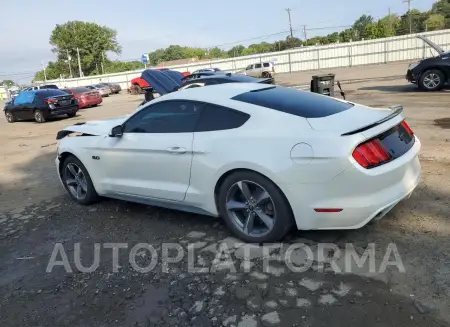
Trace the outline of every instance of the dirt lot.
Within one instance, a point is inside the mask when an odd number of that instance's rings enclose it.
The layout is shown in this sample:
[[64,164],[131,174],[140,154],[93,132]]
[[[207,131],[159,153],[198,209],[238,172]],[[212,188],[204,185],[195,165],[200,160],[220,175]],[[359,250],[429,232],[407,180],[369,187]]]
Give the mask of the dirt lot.
[[[395,244],[406,271],[400,273],[397,266],[391,266],[384,272],[369,274],[365,268],[355,269],[352,274],[336,274],[329,269],[327,259],[315,258],[313,268],[298,274],[283,268],[276,260],[270,270],[262,271],[263,256],[257,252],[248,268],[236,265],[237,272],[226,269],[210,273],[188,273],[187,258],[170,265],[167,273],[159,262],[155,269],[147,273],[138,272],[127,263],[131,247],[142,242],[152,244],[159,254],[162,242],[177,242],[187,251],[188,244],[195,243],[196,266],[208,266],[217,250],[215,245],[223,240],[234,249],[233,258],[237,263],[241,263],[242,253],[220,220],[135,204],[110,200],[88,207],[75,205],[69,201],[58,181],[53,163],[56,145],[55,134],[61,128],[79,121],[112,117],[132,112],[141,99],[137,96],[119,95],[106,99],[101,107],[81,111],[78,117],[39,124],[32,122],[8,124],[0,117],[0,211],[0,318],[3,326],[229,326],[247,327],[268,326],[450,326],[450,132],[449,91],[423,94],[401,80],[344,85],[350,100],[373,106],[403,104],[410,124],[423,143],[421,158],[423,175],[421,183],[410,199],[401,203],[381,221],[357,231],[325,232],[293,232],[283,245],[300,242],[316,250],[318,242],[333,243],[345,254],[346,243],[352,243],[360,254],[371,243],[375,243],[377,263],[382,259],[390,243]],[[81,273],[75,266],[75,243],[81,243],[81,262],[88,267],[94,260],[94,243],[126,243],[129,249],[120,249],[118,256],[121,267],[114,273],[112,250],[101,247],[99,267],[92,273]],[[56,242],[63,245],[73,272],[67,272],[59,265],[47,274],[46,269]],[[140,266],[148,265],[150,256],[144,252],[137,256]]]

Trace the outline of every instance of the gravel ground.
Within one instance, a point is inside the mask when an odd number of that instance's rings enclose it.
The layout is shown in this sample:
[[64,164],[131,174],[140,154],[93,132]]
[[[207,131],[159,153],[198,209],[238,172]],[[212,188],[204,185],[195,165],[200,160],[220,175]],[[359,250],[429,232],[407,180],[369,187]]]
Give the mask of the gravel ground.
[[[0,138],[2,142],[0,168],[0,316],[3,326],[224,326],[228,327],[289,326],[449,326],[450,322],[450,221],[450,179],[448,91],[436,93],[423,93],[399,80],[344,86],[350,100],[374,106],[404,104],[409,123],[423,143],[421,158],[423,175],[421,183],[410,199],[401,203],[381,221],[356,231],[292,232],[282,244],[272,245],[272,251],[265,252],[257,245],[244,245],[233,239],[221,221],[207,217],[112,200],[105,200],[97,205],[86,207],[75,205],[66,197],[56,175],[53,161],[56,147],[55,135],[60,128],[78,121],[111,117],[132,112],[140,101],[138,96],[120,95],[106,99],[101,107],[81,111],[78,117],[58,120],[40,125],[30,122],[8,124],[0,117]],[[351,268],[351,273],[337,272],[336,268],[346,268],[344,259],[350,251],[349,244],[361,255],[373,243],[377,273],[369,273],[367,266]],[[398,266],[392,265],[382,270],[385,252],[395,247],[406,272],[399,271]],[[289,270],[283,258],[294,243],[299,249],[290,257],[297,266],[308,265],[309,269],[300,273]],[[162,264],[164,254],[172,258],[181,252],[185,254],[178,262]],[[49,267],[52,255],[57,253],[57,259],[67,264]],[[320,243],[335,245],[322,258]],[[121,243],[116,256],[108,243]],[[135,248],[140,243],[146,243],[154,252]],[[154,263],[156,267],[148,272],[136,269]],[[82,272],[84,267],[94,266],[98,258],[98,267],[90,272]],[[312,250],[313,258],[305,258],[305,247]],[[166,253],[167,243],[179,244]],[[251,260],[244,260],[247,252]]]

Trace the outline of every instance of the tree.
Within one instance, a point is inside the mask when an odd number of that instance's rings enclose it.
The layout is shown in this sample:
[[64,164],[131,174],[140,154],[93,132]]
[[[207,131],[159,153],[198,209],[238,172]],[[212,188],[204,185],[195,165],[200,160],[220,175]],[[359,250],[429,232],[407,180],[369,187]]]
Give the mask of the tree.
[[425,21],[426,27],[428,31],[431,31],[441,29],[445,27],[445,16],[444,16],[440,14],[431,14]]
[[4,80],[0,82],[1,87],[2,86],[11,87],[15,85],[14,81],[10,80]]
[[361,17],[356,20],[352,27],[352,29],[357,31],[358,39],[361,39],[366,37],[364,33],[365,33],[365,29],[367,25],[372,24],[374,23],[374,19],[372,16],[368,15],[362,15]]

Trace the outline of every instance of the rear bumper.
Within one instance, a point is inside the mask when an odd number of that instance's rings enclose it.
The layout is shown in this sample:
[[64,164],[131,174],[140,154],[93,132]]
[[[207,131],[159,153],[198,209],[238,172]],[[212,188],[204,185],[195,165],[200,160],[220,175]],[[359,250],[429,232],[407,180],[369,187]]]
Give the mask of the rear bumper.
[[[293,211],[298,228],[303,230],[314,229],[358,229],[375,219],[380,219],[385,215],[402,200],[409,197],[420,182],[421,170],[418,155],[421,145],[417,137],[414,146],[403,156],[385,165],[372,169],[370,173],[364,173],[362,168],[353,166],[347,169],[327,183],[322,183],[292,186],[285,192]],[[332,208],[343,209],[339,212],[316,212],[314,208]]]
[[77,106],[70,106],[72,107],[68,107],[61,109],[57,109],[49,110],[48,112],[48,116],[50,117],[62,115],[67,114],[76,113],[79,109],[79,107]]
[[79,101],[79,107],[81,108],[85,108],[93,105],[97,105],[103,102],[102,97],[99,97],[94,99],[88,100]]

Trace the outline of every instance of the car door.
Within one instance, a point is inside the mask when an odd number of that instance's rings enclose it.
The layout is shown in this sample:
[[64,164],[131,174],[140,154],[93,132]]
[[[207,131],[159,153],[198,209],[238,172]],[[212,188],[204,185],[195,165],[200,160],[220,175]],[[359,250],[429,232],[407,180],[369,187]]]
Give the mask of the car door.
[[252,73],[253,65],[248,65],[250,66],[247,66],[245,71],[246,73],[246,75],[251,76],[252,76]]
[[103,172],[102,183],[105,190],[109,193],[138,197],[178,201],[183,201],[189,185],[192,156],[193,131],[201,110],[201,105],[194,102],[169,100],[158,102],[140,110],[126,121],[123,126],[123,135],[119,137],[108,137],[103,140],[99,156],[105,164]]
[[33,112],[32,107],[31,109],[34,99],[35,95],[35,91],[23,91],[15,98],[14,103],[14,105],[11,111],[14,115],[16,117],[20,119],[32,119],[33,117]]

